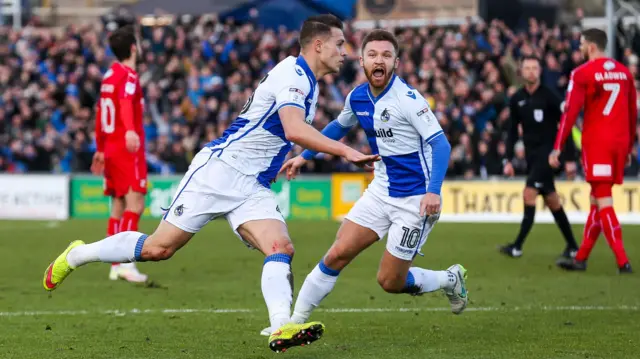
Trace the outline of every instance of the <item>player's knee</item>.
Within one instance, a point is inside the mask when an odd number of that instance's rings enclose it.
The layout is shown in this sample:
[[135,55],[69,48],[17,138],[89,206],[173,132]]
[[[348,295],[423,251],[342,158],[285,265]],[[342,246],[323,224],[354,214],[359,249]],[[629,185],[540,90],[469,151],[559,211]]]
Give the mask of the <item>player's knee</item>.
[[559,210],[563,207],[562,206],[561,202],[556,193],[545,196],[545,203],[550,210],[555,212]]
[[348,263],[348,259],[345,254],[333,246],[327,253],[323,259],[325,265],[333,269],[340,270],[345,267],[345,263]]
[[165,260],[171,258],[176,251],[177,251],[177,247],[172,246],[163,244],[164,243],[170,243],[166,241],[158,241],[158,233],[153,235],[149,236],[142,246],[141,256],[144,260],[149,261],[160,261]]
[[159,261],[166,260],[172,257],[176,250],[173,248],[154,245],[148,245],[150,246],[144,245],[142,252],[142,258],[148,261]]
[[550,211],[555,212],[556,212],[562,209],[562,205],[560,203],[556,202],[551,202],[553,203],[547,203],[547,207],[548,207]]
[[111,210],[110,217],[113,218],[118,219],[122,218],[125,208],[124,202],[121,198],[117,198],[113,197],[112,200]]
[[333,269],[340,270],[344,269],[353,259],[358,252],[354,252],[354,246],[344,245],[351,242],[346,241],[342,232],[339,232],[336,240],[324,257],[324,264]]
[[597,205],[598,208],[602,210],[603,209],[609,207],[613,207],[613,199],[611,196],[607,196],[605,197],[600,197],[596,199]]
[[286,254],[292,257],[295,253],[295,250],[293,244],[289,238],[283,237],[274,241],[271,249],[273,254],[279,253]]
[[138,196],[130,196],[127,198],[126,205],[126,209],[127,211],[135,213],[140,214],[144,211],[145,204],[144,199],[144,197]]
[[137,204],[127,205],[127,211],[139,214],[142,214],[144,210],[144,204],[139,204],[135,203]]
[[402,278],[392,275],[388,275],[379,271],[377,278],[379,284],[384,291],[388,293],[402,293],[404,289],[405,285],[406,279]]

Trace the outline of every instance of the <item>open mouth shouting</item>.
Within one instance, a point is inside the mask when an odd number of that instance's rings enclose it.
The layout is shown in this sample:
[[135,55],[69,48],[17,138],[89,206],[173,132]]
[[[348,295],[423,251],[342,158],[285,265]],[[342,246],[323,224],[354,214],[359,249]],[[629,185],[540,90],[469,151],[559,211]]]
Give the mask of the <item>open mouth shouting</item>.
[[385,79],[386,71],[383,67],[376,67],[372,72],[372,78],[375,80],[383,80]]

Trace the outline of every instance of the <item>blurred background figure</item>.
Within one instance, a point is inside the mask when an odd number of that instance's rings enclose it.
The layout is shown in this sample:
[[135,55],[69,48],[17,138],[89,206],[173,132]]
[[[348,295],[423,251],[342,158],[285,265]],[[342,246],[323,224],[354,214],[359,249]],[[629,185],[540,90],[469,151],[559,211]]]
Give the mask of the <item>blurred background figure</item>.
[[[560,257],[573,258],[578,248],[570,224],[555,187],[554,170],[549,164],[548,157],[552,150],[562,114],[562,99],[555,92],[555,88],[541,83],[541,60],[533,55],[522,58],[520,68],[522,77],[526,84],[511,97],[509,106],[511,115],[510,128],[507,141],[507,157],[504,163],[504,174],[511,177],[515,175],[515,170],[511,162],[514,157],[513,145],[519,137],[523,138],[526,156],[527,176],[525,187],[523,193],[524,213],[519,232],[515,241],[500,247],[500,252],[510,257],[516,258],[523,255],[522,249],[528,234],[533,225],[536,211],[536,200],[539,194],[543,197],[546,206],[550,209],[555,221],[563,235],[566,246]],[[575,166],[575,150],[572,142],[565,153],[568,166]]]
[[[105,40],[114,28],[140,20],[141,52],[138,70],[145,101],[145,143],[150,174],[183,173],[194,154],[205,143],[222,134],[239,112],[259,79],[280,60],[297,51],[296,32],[300,19],[321,11],[330,11],[347,20],[347,62],[340,74],[320,81],[320,93],[314,126],[321,129],[339,113],[348,90],[365,80],[357,64],[359,46],[367,28],[375,25],[374,15],[391,17],[401,10],[355,1],[320,1],[317,8],[311,9],[301,1],[287,0],[256,2],[256,8],[239,8],[240,1],[203,2],[193,1],[187,5],[164,1],[139,1],[129,9],[115,8],[98,22],[54,28],[42,26],[45,19],[30,16],[21,31],[4,25],[0,31],[0,136],[1,169],[8,172],[88,172],[95,146],[94,113],[101,78],[114,58]],[[420,27],[394,27],[393,31],[401,40],[401,65],[397,73],[428,99],[453,148],[448,177],[484,179],[502,175],[506,153],[516,149],[506,147],[509,116],[508,100],[522,83],[518,75],[518,62],[525,56],[535,56],[541,60],[541,82],[560,97],[564,96],[570,72],[583,61],[579,51],[579,33],[585,12],[591,17],[604,15],[602,6],[595,10],[585,1],[583,12],[567,1],[564,8],[544,3],[513,1],[521,7],[485,0],[475,10],[461,7],[455,15],[459,21],[438,24],[426,20]],[[637,75],[640,32],[632,27],[619,34],[621,47],[616,56]],[[308,173],[350,172],[358,170],[341,159],[325,156],[314,160],[303,170]],[[363,152],[367,142],[360,129],[351,133],[344,141]],[[638,157],[626,171],[629,176],[638,176]],[[581,175],[580,164],[565,175],[571,179]],[[292,16],[275,16],[274,8],[288,10]],[[138,16],[155,12],[155,8],[163,8],[168,12],[155,16]],[[513,163],[515,174],[523,174],[525,170],[517,167],[518,150]],[[296,146],[290,156],[298,155],[302,150]],[[61,12],[65,0],[57,2]],[[201,15],[208,10],[219,13]]]

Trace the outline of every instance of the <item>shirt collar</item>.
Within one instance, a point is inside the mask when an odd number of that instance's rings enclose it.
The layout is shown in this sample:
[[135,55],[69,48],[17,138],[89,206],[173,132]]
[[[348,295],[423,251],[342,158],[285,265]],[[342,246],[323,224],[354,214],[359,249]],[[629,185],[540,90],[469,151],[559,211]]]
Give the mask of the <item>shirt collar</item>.
[[316,85],[317,81],[315,75],[310,68],[308,64],[302,55],[299,55],[296,60],[296,65],[300,66],[311,80],[314,86]]

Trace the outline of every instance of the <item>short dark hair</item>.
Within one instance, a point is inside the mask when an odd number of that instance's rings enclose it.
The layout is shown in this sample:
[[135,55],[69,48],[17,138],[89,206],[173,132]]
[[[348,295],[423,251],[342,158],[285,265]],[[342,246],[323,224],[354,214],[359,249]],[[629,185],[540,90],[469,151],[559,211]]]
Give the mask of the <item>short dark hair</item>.
[[520,63],[522,64],[520,65],[524,64],[524,62],[528,60],[531,61],[535,61],[539,64],[538,65],[542,66],[542,61],[537,56],[533,55],[525,55],[527,56],[523,56]]
[[607,35],[604,31],[599,29],[591,28],[592,29],[587,29],[582,32],[582,35],[586,41],[593,43],[597,46],[599,50],[603,51],[606,49],[608,41]]
[[341,20],[332,14],[322,14],[309,17],[304,22],[300,31],[299,38],[300,47],[304,47],[310,43],[316,36],[326,36],[331,34],[331,29],[335,28],[343,30],[343,24]]
[[135,31],[133,25],[127,25],[117,29],[110,35],[108,40],[109,44],[111,50],[119,61],[122,61],[131,57],[131,50],[132,46],[136,44],[136,40]]
[[386,30],[380,29],[375,29],[367,34],[364,38],[362,44],[362,52],[369,42],[376,41],[386,41],[390,42],[393,46],[397,56],[399,52],[399,45],[397,40],[395,36],[390,32]]

